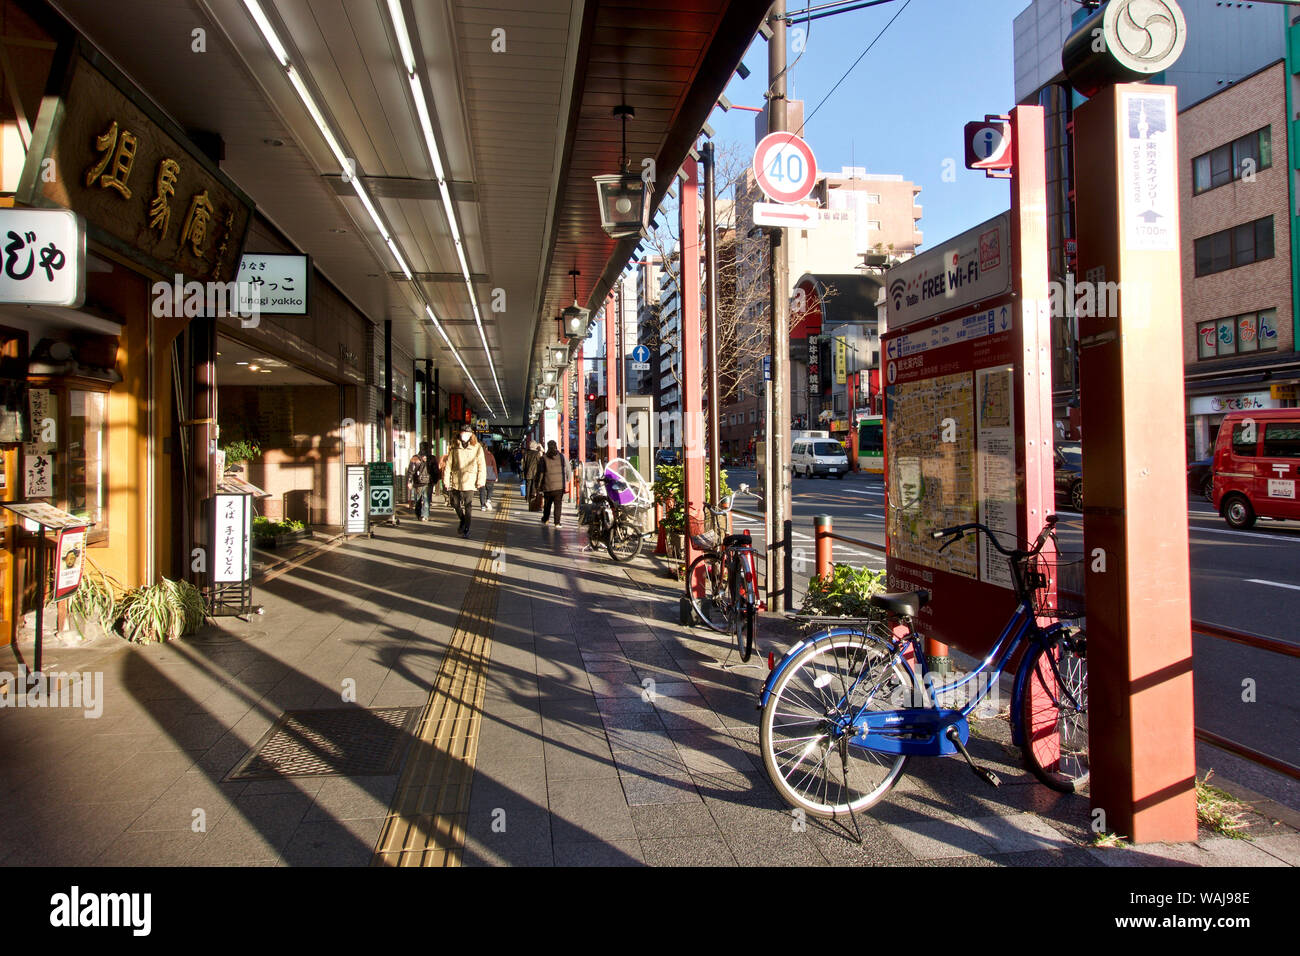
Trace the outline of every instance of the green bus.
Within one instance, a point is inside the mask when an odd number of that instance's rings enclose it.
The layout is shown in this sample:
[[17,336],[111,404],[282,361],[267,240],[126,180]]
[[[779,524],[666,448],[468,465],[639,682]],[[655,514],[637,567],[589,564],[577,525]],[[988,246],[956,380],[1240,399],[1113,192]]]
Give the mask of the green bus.
[[884,475],[884,431],[882,415],[870,415],[860,420],[858,424],[858,467],[860,471]]

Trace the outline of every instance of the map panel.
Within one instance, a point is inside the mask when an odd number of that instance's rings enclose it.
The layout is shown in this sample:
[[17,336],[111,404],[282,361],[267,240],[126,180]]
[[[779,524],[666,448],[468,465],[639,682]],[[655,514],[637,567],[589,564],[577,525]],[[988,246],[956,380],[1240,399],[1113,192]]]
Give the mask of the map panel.
[[889,386],[887,395],[890,484],[891,492],[887,529],[891,558],[972,578],[978,578],[977,540],[971,534],[939,552],[945,542],[930,538],[931,531],[977,520],[974,381],[970,371]]

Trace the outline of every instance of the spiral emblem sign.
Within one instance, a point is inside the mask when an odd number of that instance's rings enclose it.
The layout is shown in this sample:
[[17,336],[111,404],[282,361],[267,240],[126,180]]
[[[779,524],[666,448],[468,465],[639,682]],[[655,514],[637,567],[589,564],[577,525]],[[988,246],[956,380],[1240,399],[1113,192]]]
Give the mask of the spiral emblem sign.
[[1173,0],[1115,0],[1106,8],[1103,23],[1104,40],[1111,55],[1124,66],[1136,72],[1151,74],[1159,72],[1177,60],[1186,42],[1186,23],[1181,10]]

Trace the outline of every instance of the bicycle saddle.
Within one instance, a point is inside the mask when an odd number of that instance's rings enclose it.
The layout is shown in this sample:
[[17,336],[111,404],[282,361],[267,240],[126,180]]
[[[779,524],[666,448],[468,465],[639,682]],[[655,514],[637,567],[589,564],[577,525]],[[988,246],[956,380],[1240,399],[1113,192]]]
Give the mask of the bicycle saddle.
[[725,537],[722,544],[727,547],[748,545],[752,543],[752,539],[743,534],[730,534]]
[[883,592],[869,597],[870,604],[887,612],[902,617],[915,617],[919,612],[920,608],[927,605],[932,595],[927,589],[907,592]]

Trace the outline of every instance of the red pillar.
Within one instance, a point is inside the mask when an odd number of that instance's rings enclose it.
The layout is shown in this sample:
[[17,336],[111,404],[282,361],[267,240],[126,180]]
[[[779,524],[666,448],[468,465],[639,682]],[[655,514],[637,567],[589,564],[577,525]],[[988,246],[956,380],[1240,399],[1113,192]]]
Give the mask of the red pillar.
[[685,556],[688,563],[697,553],[691,544],[690,535],[703,532],[704,473],[703,392],[703,363],[701,351],[701,321],[699,191],[696,160],[688,158],[682,167],[685,178],[680,185],[679,220],[680,229],[681,351],[682,372],[681,407],[687,523]]
[[584,463],[586,459],[586,390],[585,368],[583,362],[583,348],[580,344],[577,351],[577,366],[578,372],[576,417],[578,452],[577,456],[580,463]]
[[615,321],[615,295],[612,290],[607,297],[604,310],[605,340],[606,420],[605,424],[606,438],[606,462],[610,461],[617,457],[618,441],[616,354]]

